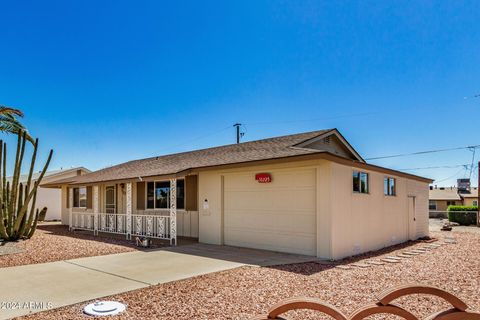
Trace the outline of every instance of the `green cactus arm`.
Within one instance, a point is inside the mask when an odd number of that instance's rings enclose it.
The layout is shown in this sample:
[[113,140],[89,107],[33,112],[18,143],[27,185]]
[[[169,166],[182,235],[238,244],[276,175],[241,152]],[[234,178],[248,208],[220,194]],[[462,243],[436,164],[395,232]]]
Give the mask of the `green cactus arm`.
[[[14,219],[18,218],[18,212],[18,208],[16,208],[18,191],[18,186],[25,147],[25,135],[23,131],[20,131],[18,134],[17,151],[16,152],[14,172],[13,176],[12,185],[11,195],[9,203],[9,208],[8,210],[10,214],[9,227],[9,233],[12,234],[14,233],[14,230],[18,230],[18,224],[16,220],[14,223]],[[15,212],[17,215],[14,217]]]
[[[41,213],[40,213],[38,209],[36,211],[34,222],[30,229],[30,231],[27,236],[27,239],[30,239],[33,235],[37,227],[37,225],[38,219]],[[45,210],[45,211],[47,210],[46,206],[42,211]]]
[[0,210],[0,238],[4,239],[8,239],[9,238],[7,232],[5,224],[5,220],[3,212],[3,210]]
[[50,150],[50,152],[46,163],[39,177],[35,183],[32,189],[29,193],[26,200],[25,199],[25,204],[20,208],[18,212],[16,221],[15,222],[14,229],[18,230],[21,220],[25,214],[28,208],[28,204],[31,200],[33,196],[37,191],[37,189],[43,178],[47,170],[53,154],[53,150]]
[[3,192],[2,197],[3,195],[2,207],[2,211],[3,209],[5,213],[4,216],[5,218],[7,215],[6,208],[5,204],[8,203],[7,194],[6,196],[7,190],[6,170],[6,169],[7,147],[5,142],[2,144],[3,152],[2,167],[3,177],[2,181],[3,187]]
[[[22,183],[19,183],[18,192],[18,202],[17,207],[18,207],[22,206],[23,202],[23,196],[24,188]],[[22,217],[21,222],[21,223],[18,229],[16,227],[13,231],[13,236],[16,237],[20,234],[19,231],[22,227],[26,221]]]
[[28,237],[35,215],[35,209],[37,194],[36,191],[33,197],[32,202],[30,209],[30,213],[28,219],[28,220],[25,225],[24,224],[22,229],[21,227],[19,234],[25,237]]
[[26,193],[24,194],[28,194],[30,190],[31,184],[31,180],[32,178],[35,165],[37,152],[38,148],[38,137],[33,144],[34,149],[33,152],[31,163],[26,186]]
[[3,204],[3,187],[4,189],[3,180],[3,172],[2,168],[3,160],[3,142],[4,141],[0,140],[0,204]]

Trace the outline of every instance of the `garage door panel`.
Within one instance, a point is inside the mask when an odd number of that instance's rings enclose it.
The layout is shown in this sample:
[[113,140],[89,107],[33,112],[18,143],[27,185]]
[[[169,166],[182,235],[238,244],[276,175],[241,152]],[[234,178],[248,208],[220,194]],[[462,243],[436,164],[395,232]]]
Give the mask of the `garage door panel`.
[[238,208],[243,210],[268,209],[286,209],[295,211],[296,210],[316,210],[315,190],[309,189],[274,190],[238,191],[226,191],[225,196],[229,201],[225,201],[225,209],[231,209]]
[[314,230],[312,230],[312,225],[315,225],[315,216],[310,212],[306,212],[303,214],[297,213],[293,215],[287,212],[269,211],[247,213],[236,210],[230,212],[227,219],[225,219],[225,228],[234,228],[241,225],[244,228],[270,230],[276,230],[283,233],[294,232],[300,233],[315,234]]
[[295,253],[309,255],[315,255],[315,237],[306,235],[296,234],[292,234],[286,235],[268,231],[260,232],[257,230],[253,230],[249,231],[244,229],[231,229],[229,232],[229,237],[232,245],[260,249]]
[[251,172],[247,173],[227,175],[224,178],[224,237],[226,245],[242,246],[261,249],[315,255],[316,251],[316,191],[315,187],[316,177],[314,169],[304,169],[287,171],[271,172],[273,183],[261,184],[255,181],[255,173]]

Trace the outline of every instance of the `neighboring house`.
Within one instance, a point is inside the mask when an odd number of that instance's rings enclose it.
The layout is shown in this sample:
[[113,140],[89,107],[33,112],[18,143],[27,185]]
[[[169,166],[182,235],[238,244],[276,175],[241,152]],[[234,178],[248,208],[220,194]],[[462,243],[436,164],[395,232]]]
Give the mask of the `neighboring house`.
[[177,236],[192,237],[203,243],[244,247],[310,255],[330,259],[337,259],[381,248],[428,235],[428,185],[433,180],[369,164],[360,156],[336,129],[303,133],[131,161],[81,176],[72,181],[46,183],[46,187],[62,188],[62,221],[72,228],[124,234],[129,238],[140,235],[176,241]]
[[468,192],[464,193],[461,194],[461,195],[463,199],[463,205],[468,206],[478,206],[478,188],[471,188]]
[[457,188],[451,187],[443,187],[439,188],[430,188],[429,193],[429,211],[446,211],[449,205],[462,205],[463,203],[462,197],[459,194]]
[[[40,187],[37,189],[36,208],[41,209],[47,206],[47,213],[45,219],[46,221],[61,220],[62,203],[61,194],[61,190],[49,188]],[[46,172],[42,180],[42,184],[51,183],[58,180],[71,179],[83,174],[89,173],[91,171],[82,167],[77,167],[77,168],[54,170]],[[19,182],[26,183],[28,179],[28,174],[20,176]],[[37,172],[32,174],[32,184],[38,179],[40,172]],[[12,177],[6,178],[11,181]]]
[[446,211],[450,205],[478,206],[478,188],[474,187],[466,189],[454,187],[437,187],[431,186],[429,192],[429,208],[430,214],[428,215],[432,218],[447,217]]

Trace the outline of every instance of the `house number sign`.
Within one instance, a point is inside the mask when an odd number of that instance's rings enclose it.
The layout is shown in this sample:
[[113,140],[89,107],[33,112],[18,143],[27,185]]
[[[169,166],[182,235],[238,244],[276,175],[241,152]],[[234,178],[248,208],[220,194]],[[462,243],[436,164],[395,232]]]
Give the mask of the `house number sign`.
[[255,175],[255,180],[259,182],[260,183],[268,183],[272,182],[272,179],[271,174],[267,173],[259,173]]

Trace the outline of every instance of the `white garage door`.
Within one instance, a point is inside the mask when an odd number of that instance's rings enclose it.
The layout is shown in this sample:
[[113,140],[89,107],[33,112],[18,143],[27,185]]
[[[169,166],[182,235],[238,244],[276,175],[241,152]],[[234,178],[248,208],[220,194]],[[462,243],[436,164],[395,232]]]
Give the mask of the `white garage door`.
[[255,179],[255,172],[227,175],[224,179],[224,236],[225,244],[229,245],[310,255],[316,255],[316,192],[315,188],[316,180],[315,169],[304,169],[302,170],[278,171],[270,171],[272,178],[272,183],[258,183]]

